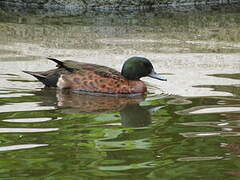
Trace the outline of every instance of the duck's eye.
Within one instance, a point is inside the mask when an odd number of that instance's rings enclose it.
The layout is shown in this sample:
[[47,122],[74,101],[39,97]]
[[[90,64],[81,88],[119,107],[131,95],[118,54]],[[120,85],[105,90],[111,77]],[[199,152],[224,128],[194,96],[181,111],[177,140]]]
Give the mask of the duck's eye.
[[146,62],[142,62],[142,64],[141,62],[142,66],[146,66],[150,65]]

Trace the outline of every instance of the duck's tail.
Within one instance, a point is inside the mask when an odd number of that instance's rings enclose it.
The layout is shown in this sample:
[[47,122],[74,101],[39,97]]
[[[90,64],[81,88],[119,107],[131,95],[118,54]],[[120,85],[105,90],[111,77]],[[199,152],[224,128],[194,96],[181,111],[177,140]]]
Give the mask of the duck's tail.
[[58,77],[56,76],[49,76],[43,75],[43,72],[37,72],[25,71],[21,71],[28,74],[29,74],[33,76],[45,85],[45,86],[50,87],[56,87],[57,85]]
[[37,78],[37,79],[46,78],[45,76],[40,73],[42,72],[38,72],[26,71],[21,71],[23,72],[31,75]]
[[39,72],[25,71],[22,72],[29,74],[33,76],[45,85],[45,86],[50,87],[57,87],[57,84],[60,74],[58,71],[59,69],[63,68],[68,71],[73,73],[74,69],[66,66],[64,62],[61,61],[54,58],[46,58],[56,63],[58,68],[43,72]]

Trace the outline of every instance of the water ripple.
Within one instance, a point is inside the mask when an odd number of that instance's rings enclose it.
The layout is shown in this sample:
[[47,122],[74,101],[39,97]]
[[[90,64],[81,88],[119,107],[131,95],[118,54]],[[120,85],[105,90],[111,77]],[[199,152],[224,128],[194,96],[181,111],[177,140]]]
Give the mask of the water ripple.
[[226,121],[210,122],[192,122],[182,123],[178,123],[178,124],[186,126],[190,126],[203,127],[222,127],[227,128],[225,127],[230,128],[239,128],[240,126],[240,120],[236,120],[234,121]]
[[240,132],[189,132],[185,133],[180,133],[180,135],[181,135],[188,138],[193,137],[204,137],[215,136],[228,137],[233,136],[231,137],[236,136],[240,136]]
[[0,151],[10,151],[15,150],[26,149],[30,149],[39,147],[48,146],[48,144],[20,144],[22,145],[18,145],[4,146],[0,147]]
[[58,128],[0,128],[0,133],[32,133],[43,132],[47,132],[56,131],[60,129]]
[[55,109],[54,107],[50,106],[39,106],[38,103],[40,102],[25,102],[21,103],[12,103],[0,106],[0,112],[10,112],[25,111],[42,110],[50,110]]
[[220,106],[214,105],[216,106],[202,106],[194,107],[180,111],[175,112],[178,114],[189,115],[194,114],[192,115],[199,114],[206,114],[221,113],[236,112],[240,112],[240,107],[228,106]]
[[178,158],[177,161],[199,161],[214,160],[218,160],[223,159],[223,157],[217,156],[211,156],[207,157],[190,157]]
[[44,122],[52,120],[52,118],[21,118],[17,119],[9,119],[1,120],[5,122],[18,123],[31,123]]

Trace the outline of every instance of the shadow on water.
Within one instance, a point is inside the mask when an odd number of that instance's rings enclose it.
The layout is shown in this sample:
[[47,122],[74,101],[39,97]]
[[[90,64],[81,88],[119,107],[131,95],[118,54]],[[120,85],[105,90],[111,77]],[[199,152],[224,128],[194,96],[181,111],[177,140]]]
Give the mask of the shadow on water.
[[145,100],[145,96],[130,97],[132,98],[126,97],[118,97],[98,96],[82,94],[73,93],[69,91],[62,91],[51,89],[46,88],[41,91],[38,91],[33,94],[40,97],[41,101],[40,106],[47,106],[51,105],[58,109],[63,113],[67,114],[80,113],[90,113],[95,114],[99,113],[120,112],[121,122],[124,127],[145,127],[151,124],[151,115],[156,111],[164,106],[149,106],[141,107],[139,104]]

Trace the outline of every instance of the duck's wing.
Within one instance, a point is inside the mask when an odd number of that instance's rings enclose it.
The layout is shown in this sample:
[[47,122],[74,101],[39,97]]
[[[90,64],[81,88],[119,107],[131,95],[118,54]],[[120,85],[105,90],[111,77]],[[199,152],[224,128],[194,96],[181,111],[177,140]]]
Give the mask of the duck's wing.
[[120,72],[112,68],[96,64],[87,63],[79,62],[68,60],[62,62],[60,61],[57,65],[57,67],[61,67],[65,69],[70,72],[79,74],[80,75],[84,76],[87,74],[95,74],[101,77],[105,78],[118,79],[122,79],[123,77]]
[[118,79],[122,79],[123,78],[121,74],[117,70],[104,66],[93,64],[89,64],[85,66],[83,66],[83,68],[86,72],[87,71],[91,72],[102,78]]

